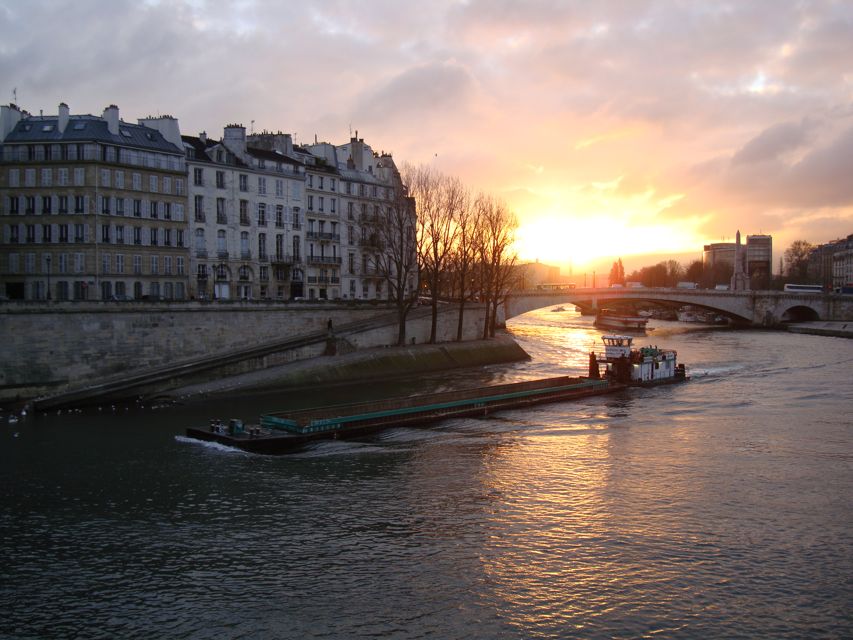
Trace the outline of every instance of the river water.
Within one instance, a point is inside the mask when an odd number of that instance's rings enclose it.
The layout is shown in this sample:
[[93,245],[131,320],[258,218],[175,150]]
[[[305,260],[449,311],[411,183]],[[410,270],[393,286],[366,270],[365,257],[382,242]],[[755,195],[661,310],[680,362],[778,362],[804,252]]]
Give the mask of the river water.
[[719,331],[659,321],[644,342],[676,348],[693,378],[689,383],[501,413],[487,419],[450,420],[431,430],[392,429],[366,442],[329,442],[285,458],[256,456],[187,441],[180,435],[188,424],[204,424],[210,416],[251,418],[289,403],[308,405],[324,400],[346,401],[386,394],[585,372],[586,354],[598,335],[585,317],[546,309],[517,318],[508,328],[533,357],[529,362],[380,385],[206,400],[165,407],[105,407],[84,413],[39,415],[0,425],[0,638],[621,638],[850,637],[853,633],[853,340],[759,331]]

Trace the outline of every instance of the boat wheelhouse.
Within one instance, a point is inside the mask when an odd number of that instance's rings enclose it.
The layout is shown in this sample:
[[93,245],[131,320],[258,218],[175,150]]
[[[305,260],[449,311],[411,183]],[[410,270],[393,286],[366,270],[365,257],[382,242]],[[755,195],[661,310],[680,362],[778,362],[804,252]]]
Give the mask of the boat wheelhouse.
[[605,378],[624,384],[643,385],[663,384],[687,380],[685,366],[677,364],[677,351],[669,349],[662,349],[656,346],[633,348],[633,337],[626,335],[602,335],[605,350],[603,354],[596,359],[600,362],[604,362],[606,366]]

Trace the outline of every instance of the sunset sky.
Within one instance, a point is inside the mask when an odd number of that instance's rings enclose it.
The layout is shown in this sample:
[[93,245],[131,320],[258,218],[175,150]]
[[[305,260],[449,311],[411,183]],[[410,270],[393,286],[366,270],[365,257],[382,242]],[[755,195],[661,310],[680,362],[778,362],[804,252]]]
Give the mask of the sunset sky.
[[221,135],[225,123],[293,133],[297,143],[321,139],[341,145],[355,129],[376,150],[391,151],[398,162],[426,163],[506,200],[521,218],[518,247],[522,258],[572,266],[576,272],[608,265],[616,255],[637,266],[654,261],[638,254],[673,254],[687,258],[701,257],[702,243],[734,238],[735,231],[773,234],[776,259],[793,240],[826,241],[853,233],[853,2],[768,0],[763,2],[653,1],[591,2],[472,0],[468,1],[278,2],[257,0],[69,1],[0,0],[0,103],[9,103],[16,88],[18,105],[34,113],[56,114],[58,102],[67,101],[73,113],[98,113],[113,102],[127,121],[157,113],[177,116],[183,133]]

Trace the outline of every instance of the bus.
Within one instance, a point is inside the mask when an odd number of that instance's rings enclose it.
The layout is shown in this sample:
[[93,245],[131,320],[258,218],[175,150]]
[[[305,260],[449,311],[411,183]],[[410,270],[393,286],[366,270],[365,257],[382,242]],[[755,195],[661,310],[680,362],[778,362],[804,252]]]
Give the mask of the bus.
[[784,292],[807,293],[822,293],[824,288],[820,285],[796,284],[790,284],[786,283],[784,286]]
[[576,283],[542,283],[535,286],[538,291],[565,291],[572,290],[576,288]]

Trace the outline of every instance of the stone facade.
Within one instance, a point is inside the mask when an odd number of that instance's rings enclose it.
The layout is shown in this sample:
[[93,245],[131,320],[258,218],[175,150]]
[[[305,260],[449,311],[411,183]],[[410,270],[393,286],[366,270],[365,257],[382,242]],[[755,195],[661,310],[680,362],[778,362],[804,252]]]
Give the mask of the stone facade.
[[0,246],[0,293],[9,299],[104,300],[114,297],[183,299],[187,295],[186,178],[177,120],[168,116],[132,124],[120,120],[118,107],[111,105],[100,116],[70,115],[68,106],[62,103],[56,116],[33,116],[15,106],[3,106],[0,121],[2,152],[0,175],[2,242]]

